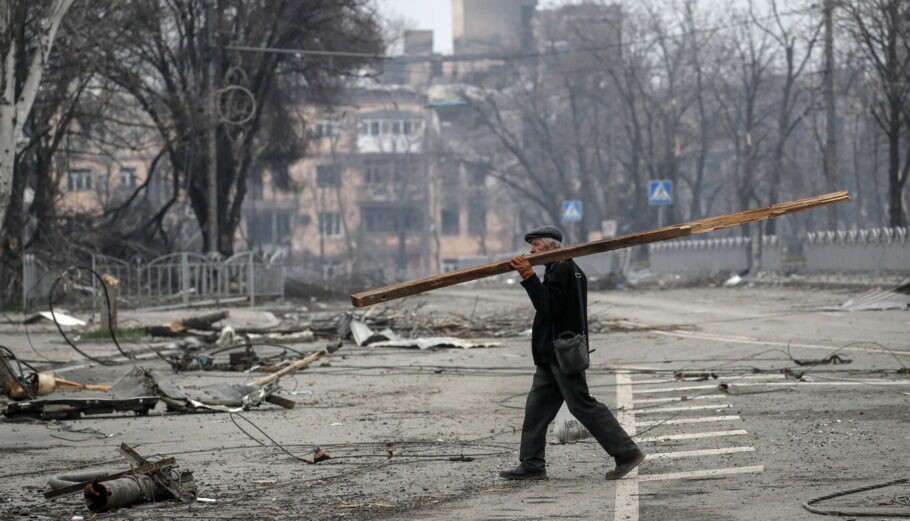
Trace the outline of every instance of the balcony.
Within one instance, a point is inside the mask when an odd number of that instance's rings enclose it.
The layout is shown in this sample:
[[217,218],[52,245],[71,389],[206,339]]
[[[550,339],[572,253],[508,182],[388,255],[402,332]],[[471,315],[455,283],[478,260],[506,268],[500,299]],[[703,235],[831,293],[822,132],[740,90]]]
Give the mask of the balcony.
[[420,187],[412,184],[401,184],[365,184],[357,187],[357,202],[389,203],[413,201],[417,200],[420,194]]

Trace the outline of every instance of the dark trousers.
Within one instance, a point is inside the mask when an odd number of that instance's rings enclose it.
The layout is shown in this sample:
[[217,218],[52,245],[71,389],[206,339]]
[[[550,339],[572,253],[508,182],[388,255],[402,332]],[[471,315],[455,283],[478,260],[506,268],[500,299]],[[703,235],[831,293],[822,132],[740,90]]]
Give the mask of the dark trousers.
[[557,364],[544,364],[537,367],[527,399],[521,439],[519,458],[523,467],[530,470],[537,470],[545,468],[545,453],[547,428],[555,417],[563,402],[567,403],[568,409],[588,430],[610,456],[621,459],[637,454],[638,448],[605,405],[590,396],[584,373],[570,376],[564,374]]

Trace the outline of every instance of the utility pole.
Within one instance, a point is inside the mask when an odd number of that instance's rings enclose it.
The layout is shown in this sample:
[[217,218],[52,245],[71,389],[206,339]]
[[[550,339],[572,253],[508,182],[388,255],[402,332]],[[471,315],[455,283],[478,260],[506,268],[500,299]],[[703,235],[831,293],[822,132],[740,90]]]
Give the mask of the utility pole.
[[[833,192],[837,177],[837,164],[836,113],[834,87],[834,77],[835,71],[833,45],[833,0],[825,0],[824,4],[825,42],[825,61],[824,92],[826,115],[826,144],[824,148],[824,171],[826,179],[826,187],[828,192]],[[836,208],[830,205],[827,212],[828,228],[834,230],[837,226],[837,217]]]
[[207,237],[206,251],[210,253],[219,252],[218,229],[218,200],[217,169],[217,153],[216,136],[218,116],[216,106],[216,95],[217,89],[215,88],[216,74],[214,44],[214,12],[213,5],[216,0],[208,0],[205,5],[206,19],[206,49],[207,69],[205,89],[206,117],[205,130],[207,157],[207,221],[206,225]]

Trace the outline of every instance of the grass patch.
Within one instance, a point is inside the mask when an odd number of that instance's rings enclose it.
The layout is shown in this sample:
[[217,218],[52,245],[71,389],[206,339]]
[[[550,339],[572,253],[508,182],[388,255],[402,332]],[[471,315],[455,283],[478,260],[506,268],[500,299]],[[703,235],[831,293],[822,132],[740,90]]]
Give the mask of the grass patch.
[[[141,338],[147,335],[146,328],[142,327],[135,328],[118,328],[114,330],[115,334],[118,339],[137,338]],[[112,339],[111,330],[102,330],[100,329],[80,334],[80,340]]]

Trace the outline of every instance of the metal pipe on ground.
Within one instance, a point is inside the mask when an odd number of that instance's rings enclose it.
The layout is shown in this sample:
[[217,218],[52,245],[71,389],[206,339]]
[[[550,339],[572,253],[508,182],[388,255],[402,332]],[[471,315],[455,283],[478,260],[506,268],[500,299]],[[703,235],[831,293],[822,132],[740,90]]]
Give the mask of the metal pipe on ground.
[[84,496],[86,507],[93,512],[99,512],[109,509],[141,502],[146,502],[173,497],[170,492],[149,475],[139,475],[101,482],[94,481],[84,488]]

